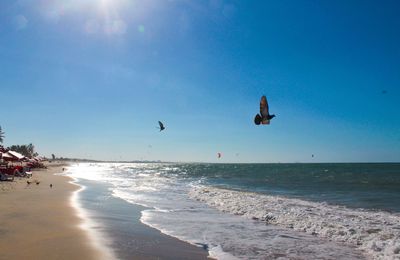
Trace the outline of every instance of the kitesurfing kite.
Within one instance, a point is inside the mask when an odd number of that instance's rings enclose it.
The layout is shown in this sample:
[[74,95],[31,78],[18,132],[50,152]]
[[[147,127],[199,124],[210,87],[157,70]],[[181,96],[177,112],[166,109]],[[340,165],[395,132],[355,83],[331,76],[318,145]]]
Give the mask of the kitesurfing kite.
[[260,114],[257,114],[254,119],[254,121],[256,125],[265,124],[270,124],[270,120],[276,116],[274,114],[270,115],[269,112],[269,108],[267,100],[265,95],[261,97],[260,106]]
[[160,132],[161,131],[165,129],[165,128],[162,122],[160,121],[158,121],[159,125]]
[[217,153],[217,157],[220,158],[221,158],[222,154],[221,153]]

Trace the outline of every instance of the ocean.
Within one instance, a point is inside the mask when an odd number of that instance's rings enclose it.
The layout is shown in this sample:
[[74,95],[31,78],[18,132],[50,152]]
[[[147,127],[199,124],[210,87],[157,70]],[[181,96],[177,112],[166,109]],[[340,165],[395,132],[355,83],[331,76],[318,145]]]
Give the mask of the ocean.
[[[114,217],[117,213],[122,223],[134,223],[128,210],[118,214],[119,207],[114,203],[102,203],[110,199],[118,199],[136,209],[136,213],[141,222],[168,235],[209,250],[211,256],[220,259],[400,259],[400,164],[390,163],[375,164],[371,163],[324,164],[218,164],[196,163],[78,163],[68,168],[66,174],[74,178],[83,188],[76,198],[83,211],[90,212],[93,226],[107,228],[94,228],[107,240],[129,241],[131,235],[128,231],[121,238],[112,230],[118,227],[103,222],[105,218],[95,217],[112,211]],[[108,246],[122,245],[115,249],[117,258],[128,259],[129,243],[113,243],[109,241]],[[94,185],[101,185],[101,191],[90,188]],[[83,191],[89,188],[90,194]]]

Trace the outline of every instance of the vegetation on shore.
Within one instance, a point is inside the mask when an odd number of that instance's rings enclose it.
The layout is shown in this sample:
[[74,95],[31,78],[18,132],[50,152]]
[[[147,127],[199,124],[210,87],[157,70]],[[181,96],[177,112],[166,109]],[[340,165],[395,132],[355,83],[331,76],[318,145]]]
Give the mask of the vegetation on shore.
[[[29,158],[35,157],[39,155],[37,154],[39,153],[35,152],[35,148],[33,144],[31,143],[27,145],[11,145],[11,146],[6,148],[6,149],[17,152]],[[5,135],[5,134],[2,130],[1,125],[0,128],[0,143],[3,143]],[[3,147],[2,145],[1,147]]]
[[3,142],[5,135],[3,134],[5,134],[2,130],[1,125],[0,128],[0,143],[4,143]]
[[12,145],[9,147],[7,149],[18,152],[19,153],[29,158],[30,158],[38,156],[38,154],[39,153],[35,152],[35,148],[33,144],[31,143],[27,145]]

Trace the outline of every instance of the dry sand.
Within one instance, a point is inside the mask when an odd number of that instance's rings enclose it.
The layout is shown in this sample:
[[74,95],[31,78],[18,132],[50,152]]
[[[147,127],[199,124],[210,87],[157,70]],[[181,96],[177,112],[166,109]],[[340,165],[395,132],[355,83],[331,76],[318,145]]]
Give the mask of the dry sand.
[[[54,174],[62,172],[62,168],[67,165],[51,163],[47,169],[33,171],[32,178],[17,178],[12,182],[0,182],[0,260],[27,259],[83,259],[87,260],[94,259],[110,259],[116,256],[110,256],[106,250],[94,244],[87,231],[81,227],[83,220],[79,218],[76,210],[71,203],[71,194],[81,187],[71,183],[72,179],[68,177]],[[138,243],[137,252],[121,258],[134,259],[209,259],[207,251],[174,238],[165,235],[156,230],[143,232],[144,228],[153,229],[141,224],[129,239]],[[28,185],[27,180],[33,182]],[[41,181],[38,185],[34,181]]]
[[[62,165],[57,166],[52,166],[45,170],[33,171],[33,178],[16,178],[14,182],[0,182],[0,259],[98,259],[102,258],[101,253],[92,246],[86,232],[79,227],[80,221],[70,203],[70,196],[73,191],[80,188],[76,185],[69,183],[70,179],[68,177],[53,175],[62,171]],[[39,185],[33,183],[28,185],[27,180],[33,181],[36,180],[41,181]],[[50,189],[50,184],[54,185]]]

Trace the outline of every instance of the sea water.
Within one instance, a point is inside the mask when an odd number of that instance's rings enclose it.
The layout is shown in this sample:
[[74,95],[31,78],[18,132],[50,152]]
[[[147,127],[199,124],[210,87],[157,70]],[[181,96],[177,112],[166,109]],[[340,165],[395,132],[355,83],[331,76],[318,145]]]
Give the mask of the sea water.
[[166,234],[208,249],[211,256],[220,259],[400,259],[400,164],[201,164],[169,163],[80,163],[70,167],[67,174],[79,180],[83,179],[107,183],[111,195],[132,204],[146,206],[141,213],[141,222],[155,228]]

